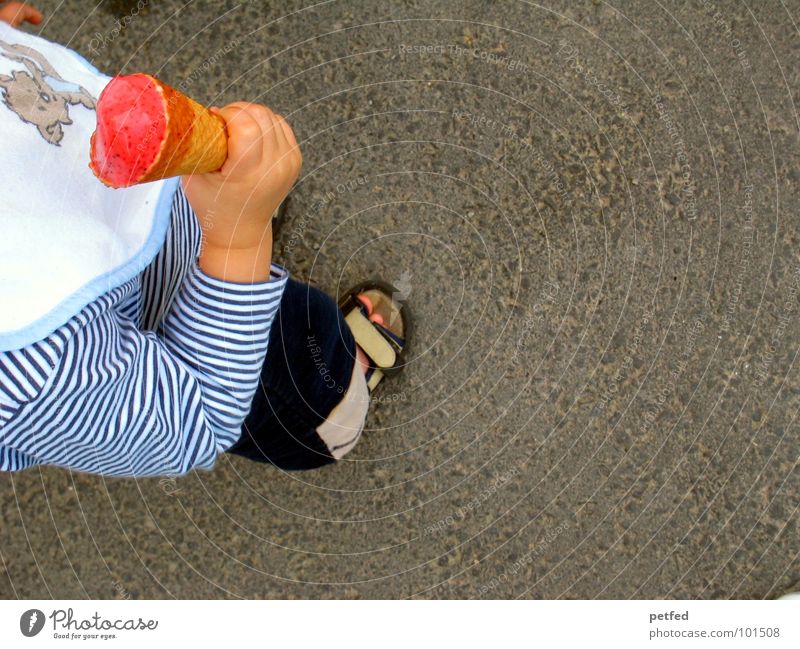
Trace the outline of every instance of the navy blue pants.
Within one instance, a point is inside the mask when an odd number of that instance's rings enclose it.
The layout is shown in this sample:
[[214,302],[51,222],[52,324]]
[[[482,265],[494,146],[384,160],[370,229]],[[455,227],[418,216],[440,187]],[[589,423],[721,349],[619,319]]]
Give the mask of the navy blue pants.
[[316,430],[341,400],[351,381],[355,359],[356,344],[342,313],[334,301],[324,293],[308,285],[289,279],[271,330],[266,358],[251,410],[244,423],[241,438],[228,452],[289,470],[312,469],[335,461]]

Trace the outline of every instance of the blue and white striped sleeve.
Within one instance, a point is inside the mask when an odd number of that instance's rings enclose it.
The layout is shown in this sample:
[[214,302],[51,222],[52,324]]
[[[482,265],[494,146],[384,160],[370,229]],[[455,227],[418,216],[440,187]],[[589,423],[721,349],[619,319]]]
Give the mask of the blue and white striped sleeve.
[[121,476],[181,475],[195,468],[212,468],[218,455],[236,442],[259,381],[271,327],[289,274],[274,264],[269,282],[236,285],[206,276],[194,263],[157,332],[141,331],[132,321],[110,306],[136,289],[134,281],[105,295],[46,339],[19,351],[0,353],[0,470],[17,470],[38,464],[52,464],[87,472]]

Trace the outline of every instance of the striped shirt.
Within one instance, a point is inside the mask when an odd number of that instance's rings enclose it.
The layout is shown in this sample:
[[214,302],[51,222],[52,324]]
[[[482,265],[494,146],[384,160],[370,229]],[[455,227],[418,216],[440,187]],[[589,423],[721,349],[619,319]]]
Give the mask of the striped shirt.
[[289,276],[285,269],[273,264],[269,281],[253,284],[230,283],[207,276],[196,266],[202,237],[198,222],[181,189],[173,198],[171,226],[162,250],[142,274],[91,303],[45,339],[20,350],[0,353],[0,470],[12,471],[46,463],[92,473],[119,476],[166,476],[183,474],[195,468],[211,469],[218,455],[239,440],[243,421],[250,408],[266,353],[270,329]]

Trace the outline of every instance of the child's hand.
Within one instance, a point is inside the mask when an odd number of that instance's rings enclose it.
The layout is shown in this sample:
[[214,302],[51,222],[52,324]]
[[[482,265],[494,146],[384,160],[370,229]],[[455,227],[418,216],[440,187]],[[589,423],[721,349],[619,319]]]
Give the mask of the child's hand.
[[31,6],[20,2],[0,2],[0,21],[6,22],[15,27],[25,22],[29,22],[33,24],[40,24],[43,19],[43,14]]
[[[233,281],[258,281],[269,277],[269,263],[263,266],[264,258],[271,259],[271,217],[290,190],[298,175],[302,164],[302,157],[293,132],[283,118],[264,106],[238,101],[218,111],[228,124],[228,157],[221,171],[182,177],[183,187],[188,199],[196,213],[203,233],[203,246],[199,265],[208,274]],[[259,256],[248,261],[247,254]],[[269,256],[265,257],[265,247],[269,248]],[[255,277],[253,263],[260,278]]]

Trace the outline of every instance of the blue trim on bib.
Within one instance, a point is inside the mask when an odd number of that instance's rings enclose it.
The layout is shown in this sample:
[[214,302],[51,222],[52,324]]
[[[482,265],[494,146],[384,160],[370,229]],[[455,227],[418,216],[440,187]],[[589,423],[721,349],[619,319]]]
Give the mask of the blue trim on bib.
[[[76,51],[64,46],[60,46],[91,72],[99,76],[110,79],[113,77],[101,71],[91,63],[82,55]],[[37,38],[45,38],[38,34],[37,34]]]
[[94,279],[53,308],[48,314],[21,329],[12,332],[0,333],[0,351],[8,351],[20,349],[45,338],[80,312],[83,308],[111,290],[134,278],[144,270],[156,256],[163,246],[170,225],[172,201],[180,180],[178,177],[165,180],[158,199],[154,214],[153,225],[149,236],[141,250],[122,266]]
[[[172,200],[178,188],[179,178],[171,178],[164,181],[154,212],[152,228],[147,240],[139,251],[120,267],[95,278],[57,305],[46,315],[16,331],[0,333],[0,351],[9,351],[19,349],[44,339],[75,316],[84,308],[109,291],[125,283],[140,274],[152,261],[164,245],[165,238],[170,225]],[[112,78],[99,70],[83,56],[68,47],[58,46],[66,53],[93,74],[106,79]],[[35,38],[42,38],[38,34],[29,34]],[[13,27],[7,26],[10,30],[15,31]]]

